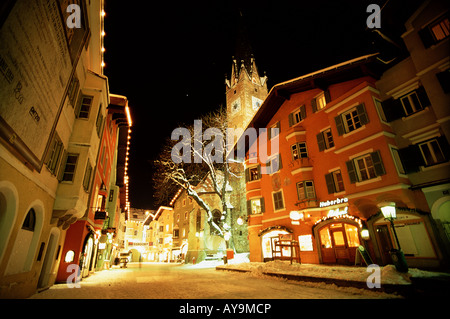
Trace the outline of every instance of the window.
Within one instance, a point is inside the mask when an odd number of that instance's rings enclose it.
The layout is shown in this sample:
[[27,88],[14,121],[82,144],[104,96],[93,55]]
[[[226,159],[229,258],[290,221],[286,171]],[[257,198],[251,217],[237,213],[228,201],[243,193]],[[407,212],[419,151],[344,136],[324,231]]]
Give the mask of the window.
[[291,145],[291,149],[292,157],[293,160],[296,160],[300,158],[307,158],[308,156],[307,148],[306,146],[306,142],[301,142]]
[[435,39],[438,42],[446,38],[450,35],[450,26],[449,19],[445,18],[432,25],[430,28]]
[[266,167],[268,175],[269,174],[271,174],[277,172],[282,168],[281,156],[282,155],[278,154],[276,156],[270,159],[268,164]]
[[306,109],[305,105],[302,105],[300,108],[289,114],[288,118],[289,120],[289,125],[290,127],[298,123],[304,119],[306,118]]
[[316,198],[314,186],[314,182],[311,180],[307,180],[309,181],[304,181],[297,183],[297,187],[298,199],[300,200]]
[[79,154],[72,154],[68,153],[67,157],[62,177],[62,181],[73,182],[76,169],[77,162]]
[[417,95],[415,91],[412,92],[400,98],[400,101],[404,109],[405,113],[407,116],[419,111],[423,109],[423,108]]
[[33,232],[35,227],[36,215],[35,211],[32,207],[28,212],[26,217],[21,228],[25,230],[31,231]]
[[260,165],[249,168],[247,168],[246,171],[245,175],[246,177],[246,182],[258,180],[261,178]]
[[280,122],[275,123],[275,124],[268,128],[268,139],[271,139],[279,135],[280,131]]
[[437,139],[435,137],[434,139],[418,144],[425,162],[426,166],[429,166],[441,163],[447,161],[442,149]]
[[56,175],[57,166],[62,156],[62,155],[64,148],[63,144],[57,134],[55,134],[48,153],[46,163],[47,167],[52,174]]
[[87,119],[89,116],[90,109],[92,105],[93,99],[93,97],[91,96],[87,96],[83,95],[81,98],[80,104],[78,108],[77,117],[78,118],[83,118]]
[[282,191],[278,191],[273,193],[273,197],[274,207],[275,211],[278,210],[284,209],[284,204]]
[[360,181],[364,181],[376,177],[376,175],[372,159],[370,155],[368,156],[363,156],[356,159],[355,158],[355,162],[357,170],[358,177]]
[[369,122],[367,113],[366,112],[364,104],[359,104],[359,105],[344,113],[335,117],[336,126],[338,131],[338,135],[340,136],[358,129]]
[[356,158],[352,160],[346,162],[346,164],[351,184],[354,183],[369,180],[385,174],[386,173],[381,158],[380,152],[376,151]]
[[314,112],[316,112],[324,108],[325,108],[326,104],[330,102],[331,100],[330,94],[329,90],[326,90],[314,98],[312,99],[311,103],[313,111]]
[[441,18],[425,27],[425,28],[419,31],[418,33],[423,43],[425,48],[429,48],[429,47],[442,41],[449,37],[450,33],[450,25],[448,17],[441,17]]
[[173,238],[175,239],[179,238],[179,229],[174,229],[173,232]]
[[320,151],[334,147],[334,142],[331,130],[331,128],[329,128],[318,134],[316,136],[318,144],[319,150]]
[[264,212],[265,210],[264,198],[258,198],[256,199],[252,199],[247,201],[247,213],[248,215],[253,214],[259,214]]
[[345,190],[342,176],[341,171],[340,169],[325,175],[325,176],[328,192],[330,194],[341,192]]

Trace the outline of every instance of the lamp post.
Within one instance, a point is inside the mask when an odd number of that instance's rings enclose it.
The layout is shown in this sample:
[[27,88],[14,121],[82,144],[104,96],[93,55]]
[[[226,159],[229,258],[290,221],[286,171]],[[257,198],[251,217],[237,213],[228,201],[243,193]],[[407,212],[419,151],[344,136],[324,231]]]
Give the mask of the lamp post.
[[408,272],[408,267],[403,253],[401,249],[400,245],[393,221],[396,219],[396,206],[395,202],[386,202],[378,205],[385,219],[389,220],[391,225],[398,249],[392,249],[390,252],[391,257],[397,270],[400,272]]

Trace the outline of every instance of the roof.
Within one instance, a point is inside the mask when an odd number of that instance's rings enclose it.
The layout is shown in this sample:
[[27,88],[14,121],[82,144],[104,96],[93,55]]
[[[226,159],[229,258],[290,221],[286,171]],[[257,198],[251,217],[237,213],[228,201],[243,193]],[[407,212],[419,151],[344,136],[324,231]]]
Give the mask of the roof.
[[318,88],[325,91],[330,85],[369,75],[379,79],[380,73],[376,64],[376,57],[379,53],[374,53],[356,58],[334,65],[319,70],[293,79],[288,81],[282,82],[272,87],[268,95],[259,109],[250,122],[247,127],[261,128],[266,126],[284,102],[289,99],[292,94],[298,93]]

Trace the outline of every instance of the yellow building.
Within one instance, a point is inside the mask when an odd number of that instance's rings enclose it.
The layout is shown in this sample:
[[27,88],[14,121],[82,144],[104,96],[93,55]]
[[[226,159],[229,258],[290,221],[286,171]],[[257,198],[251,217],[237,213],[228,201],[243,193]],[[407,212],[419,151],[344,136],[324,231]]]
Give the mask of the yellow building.
[[53,2],[51,6],[45,1],[34,1],[18,0],[1,12],[5,19],[0,30],[0,62],[3,76],[0,76],[0,291],[0,298],[26,297],[41,289],[45,289],[54,283],[61,255],[66,229],[85,214],[89,195],[89,187],[92,180],[91,172],[97,157],[100,138],[98,134],[109,103],[108,82],[103,73],[103,1],[80,2],[80,29],[67,24],[67,1]]

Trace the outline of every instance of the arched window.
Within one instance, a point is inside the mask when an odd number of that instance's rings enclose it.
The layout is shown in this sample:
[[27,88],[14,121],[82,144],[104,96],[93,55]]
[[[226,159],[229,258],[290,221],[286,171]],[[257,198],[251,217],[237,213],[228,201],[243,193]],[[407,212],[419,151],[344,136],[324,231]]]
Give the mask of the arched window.
[[36,216],[35,210],[32,207],[28,212],[27,216],[26,217],[22,226],[22,229],[26,230],[31,231],[33,232],[35,228]]
[[[213,216],[213,221],[219,228],[221,224],[221,212],[218,210],[214,210],[212,214]],[[219,232],[215,227],[211,227],[210,233],[213,234],[218,235],[219,233]]]

